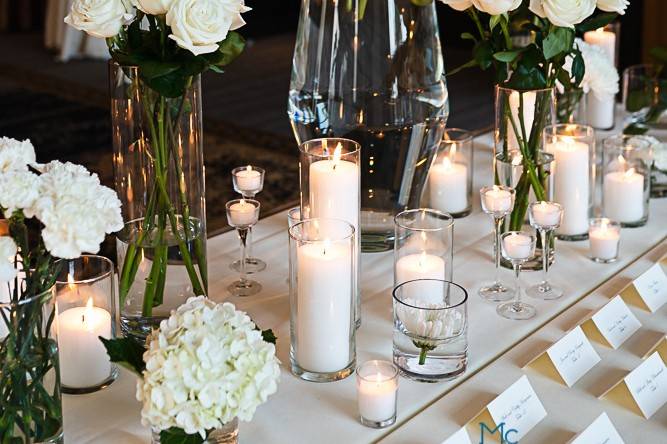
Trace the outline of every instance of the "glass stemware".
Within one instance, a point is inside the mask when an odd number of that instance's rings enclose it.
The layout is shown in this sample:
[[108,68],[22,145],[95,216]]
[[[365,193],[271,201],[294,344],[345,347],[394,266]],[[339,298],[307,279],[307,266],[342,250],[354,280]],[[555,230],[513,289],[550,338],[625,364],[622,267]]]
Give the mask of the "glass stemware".
[[[265,170],[255,166],[248,165],[232,169],[233,188],[236,192],[242,195],[244,199],[254,199],[257,194],[262,191],[265,177]],[[252,256],[252,228],[250,228],[246,239],[247,249],[247,256],[245,260],[245,272],[248,274],[256,273],[264,270],[267,265],[263,260]],[[239,272],[241,271],[240,261],[238,260],[230,264],[230,268]]]
[[226,207],[227,218],[230,226],[236,228],[238,234],[241,242],[240,248],[241,254],[239,262],[240,268],[240,278],[230,284],[227,288],[230,293],[235,296],[248,296],[256,294],[261,291],[262,287],[259,283],[247,278],[247,247],[248,235],[252,226],[256,224],[259,218],[260,204],[258,201],[250,199],[237,199],[227,202]]
[[531,297],[544,300],[551,300],[560,298],[563,294],[563,290],[548,283],[548,276],[550,249],[554,231],[560,226],[563,214],[563,207],[557,203],[541,201],[532,203],[529,207],[529,217],[530,225],[538,231],[541,237],[541,243],[543,247],[543,253],[542,258],[543,262],[542,273],[543,277],[541,282],[526,289],[526,294]]
[[532,318],[536,315],[536,311],[535,307],[521,300],[520,272],[522,264],[534,257],[536,244],[536,237],[530,233],[518,231],[511,231],[503,234],[501,238],[502,252],[504,258],[512,263],[515,275],[515,297],[513,301],[509,301],[498,305],[496,310],[499,315],[505,318],[515,320],[524,320]]
[[480,190],[481,204],[484,212],[492,216],[494,223],[494,251],[495,277],[493,283],[484,286],[479,289],[478,293],[483,299],[493,302],[501,302],[506,301],[512,298],[514,291],[510,286],[500,282],[499,274],[501,250],[500,241],[500,236],[502,225],[506,216],[512,211],[514,205],[515,189],[505,186],[495,186],[484,187]]

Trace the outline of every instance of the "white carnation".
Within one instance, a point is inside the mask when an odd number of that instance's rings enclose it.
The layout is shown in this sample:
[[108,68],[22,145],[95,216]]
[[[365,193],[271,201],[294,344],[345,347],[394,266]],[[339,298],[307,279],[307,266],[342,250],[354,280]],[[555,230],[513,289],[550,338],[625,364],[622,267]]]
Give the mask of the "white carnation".
[[23,141],[19,141],[11,138],[4,137],[0,137],[0,173],[11,171],[27,170],[29,165],[32,165],[36,163],[36,157],[34,148],[29,139]]
[[459,11],[463,11],[467,9],[473,5],[473,1],[471,0],[440,0],[440,1],[454,9]]
[[4,283],[12,280],[16,276],[17,272],[13,264],[13,259],[17,253],[17,247],[13,239],[7,236],[2,236],[0,239],[0,282]]
[[174,0],[166,16],[166,21],[173,33],[168,36],[181,47],[190,51],[196,55],[214,52],[218,50],[219,44],[226,38],[229,31],[237,29],[246,24],[240,14],[251,10],[244,5],[244,0]]
[[490,15],[498,15],[506,13],[513,10],[517,8],[521,5],[521,0],[472,0],[473,4],[477,9]]
[[131,0],[135,7],[147,14],[156,15],[161,15],[166,14],[174,0]]
[[597,0],[597,7],[602,10],[608,12],[615,12],[622,15],[626,12],[625,11],[629,5],[629,0]]
[[70,12],[64,19],[65,23],[94,37],[103,38],[107,38],[116,36],[124,25],[128,23],[133,18],[132,9],[128,0],[73,0]]
[[39,176],[29,171],[24,171],[11,171],[4,173],[0,173],[0,206],[4,211],[4,217],[9,218],[17,210],[22,210],[30,218],[33,212],[32,207],[38,196],[38,191],[40,180]]
[[203,296],[191,298],[171,314],[147,339],[148,350],[144,354],[146,369],[137,385],[137,399],[143,402],[142,415],[142,424],[161,430],[176,426],[189,434],[200,433],[204,438],[206,430],[217,428],[237,417],[241,420],[250,421],[257,407],[266,401],[268,396],[276,392],[280,373],[274,345],[263,341],[261,333],[247,315],[229,303],[217,304]]
[[546,18],[553,24],[557,26],[573,28],[575,25],[580,23],[587,18],[594,12],[596,5],[596,0],[530,0],[529,9],[539,17]]
[[31,211],[44,225],[42,236],[46,248],[53,256],[68,259],[79,257],[83,252],[96,253],[106,234],[120,230],[123,226],[120,210],[121,204],[114,191],[100,184],[98,176],[89,172],[83,166],[55,161],[44,166],[39,185],[38,196]]
[[591,92],[599,99],[601,100],[611,95],[615,95],[619,90],[619,76],[618,71],[602,49],[598,46],[589,44],[580,39],[576,39],[575,41],[581,52],[584,60],[585,68],[585,73],[582,82],[582,87],[586,93]]

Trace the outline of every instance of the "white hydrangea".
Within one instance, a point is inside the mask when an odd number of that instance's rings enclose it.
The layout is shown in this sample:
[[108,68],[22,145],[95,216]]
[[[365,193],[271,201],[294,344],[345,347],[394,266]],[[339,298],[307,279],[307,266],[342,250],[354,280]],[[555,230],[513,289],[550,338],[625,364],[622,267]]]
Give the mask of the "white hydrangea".
[[109,188],[100,184],[97,174],[92,174],[82,166],[54,161],[43,166],[39,182],[38,197],[30,211],[26,211],[26,217],[36,216],[44,225],[42,236],[46,248],[53,256],[68,259],[79,257],[83,252],[96,253],[106,234],[120,230],[123,226],[120,210],[121,204],[115,192]]
[[16,171],[27,170],[29,165],[34,165],[36,162],[36,157],[34,148],[29,139],[23,141],[19,141],[11,138],[4,137],[0,137],[0,173],[4,173],[10,171]]
[[[586,43],[583,39],[576,38],[575,43],[581,52],[584,61],[585,69],[585,73],[581,83],[581,87],[585,93],[592,92],[598,99],[602,100],[610,95],[615,95],[619,90],[619,75],[617,70],[611,61],[600,47]],[[572,57],[568,57],[565,62],[564,68],[571,76]],[[558,87],[562,92],[562,86],[559,82]]]
[[13,280],[17,273],[13,263],[13,259],[17,253],[17,247],[13,239],[7,236],[2,236],[0,239],[0,282],[4,283]]
[[4,217],[9,218],[17,210],[22,210],[27,214],[32,214],[32,207],[38,196],[38,191],[40,180],[39,176],[27,170],[20,171],[11,171],[0,174],[0,206],[4,211]]
[[204,438],[207,430],[218,428],[236,417],[244,421],[250,421],[257,407],[266,401],[268,396],[276,392],[280,371],[274,345],[263,341],[261,333],[246,314],[236,310],[232,303],[217,304],[203,296],[191,298],[171,314],[147,339],[148,350],[144,354],[146,369],[137,385],[137,399],[143,402],[142,415],[142,424],[161,430],[176,426],[189,434],[199,433]]

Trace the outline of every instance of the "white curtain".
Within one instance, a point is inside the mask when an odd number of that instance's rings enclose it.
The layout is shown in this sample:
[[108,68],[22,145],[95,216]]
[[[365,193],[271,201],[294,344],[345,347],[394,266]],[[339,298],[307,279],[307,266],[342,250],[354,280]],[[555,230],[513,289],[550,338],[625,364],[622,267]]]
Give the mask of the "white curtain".
[[45,47],[59,51],[59,60],[66,61],[75,58],[85,58],[108,59],[109,55],[106,43],[104,39],[96,38],[89,36],[83,32],[75,29],[64,23],[64,18],[68,14],[71,7],[72,0],[48,0],[46,13],[45,34]]

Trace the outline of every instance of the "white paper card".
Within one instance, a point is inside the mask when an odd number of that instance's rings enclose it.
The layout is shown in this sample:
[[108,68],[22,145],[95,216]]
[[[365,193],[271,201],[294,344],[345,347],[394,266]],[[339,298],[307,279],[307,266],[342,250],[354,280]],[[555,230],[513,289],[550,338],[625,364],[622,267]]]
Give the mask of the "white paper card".
[[546,417],[547,413],[537,395],[531,385],[526,375],[524,375],[486,406],[497,427],[504,422],[505,425],[504,430],[516,429],[516,433],[512,435],[519,441],[537,424]]
[[623,379],[626,384],[635,401],[646,418],[650,418],[655,412],[667,402],[667,369],[659,354],[655,352]]
[[577,327],[567,334],[548,349],[547,353],[553,364],[569,388],[574,384],[585,374],[601,360],[599,356],[582,330],[578,325]]
[[618,294],[608,303],[591,317],[596,326],[604,337],[615,350],[640,328],[641,324]]
[[579,435],[570,444],[624,444],[623,440],[606,413],[604,412],[596,419]]
[[464,426],[456,432],[443,442],[442,444],[472,444],[469,436]]
[[654,264],[651,268],[638,277],[633,283],[637,291],[651,312],[655,312],[663,305],[667,302],[667,276],[662,268],[660,264]]

